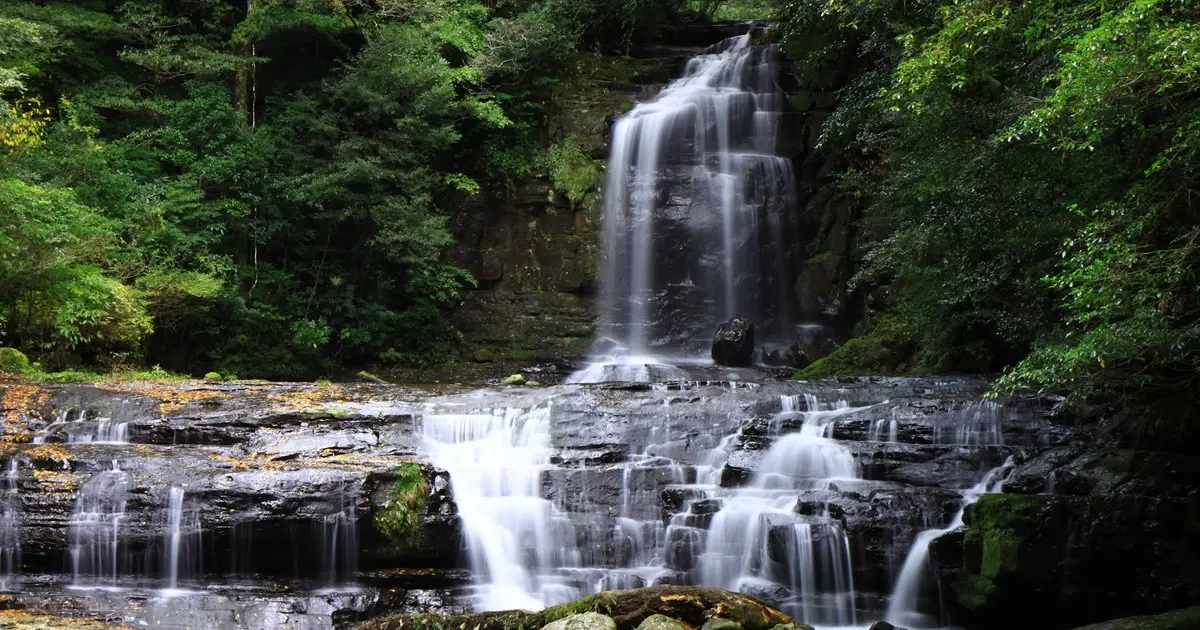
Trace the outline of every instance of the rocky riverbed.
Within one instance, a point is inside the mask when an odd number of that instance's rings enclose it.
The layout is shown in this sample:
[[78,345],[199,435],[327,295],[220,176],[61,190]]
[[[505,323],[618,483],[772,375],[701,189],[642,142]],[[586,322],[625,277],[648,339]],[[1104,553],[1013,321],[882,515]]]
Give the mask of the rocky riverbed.
[[[987,382],[977,379],[860,378],[803,383],[743,372],[730,379],[553,386],[421,389],[381,385],[207,383],[52,385],[11,382],[0,385],[5,436],[0,555],[12,601],[31,610],[161,628],[333,628],[389,614],[559,605],[597,591],[674,584],[700,584],[744,591],[814,625],[867,625],[890,614],[889,605],[905,587],[912,619],[987,628],[986,615],[1020,621],[1015,601],[1030,596],[1076,606],[1053,621],[1054,627],[1186,605],[1195,592],[1193,525],[1186,525],[1194,464],[1122,448],[1101,456],[1092,447],[1101,421],[1051,415],[1053,400],[1035,397],[983,400]],[[900,576],[920,532],[946,527],[964,507],[966,492],[990,471],[1003,478],[1003,494],[985,495],[965,512],[966,527],[937,538],[913,585]],[[1154,569],[1124,604],[1102,601],[1118,583],[1097,570],[1104,561]],[[405,470],[419,470],[419,504],[398,515],[411,533],[379,526],[410,482]]]

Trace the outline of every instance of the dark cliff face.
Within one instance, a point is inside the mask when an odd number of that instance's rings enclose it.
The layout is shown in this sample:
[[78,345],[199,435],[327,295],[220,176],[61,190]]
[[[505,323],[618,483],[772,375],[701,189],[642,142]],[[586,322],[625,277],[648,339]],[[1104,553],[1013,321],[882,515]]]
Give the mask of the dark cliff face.
[[1004,494],[986,496],[967,510],[964,528],[935,541],[932,552],[936,581],[956,619],[972,628],[1005,628],[1016,626],[1066,628],[1119,617],[1159,613],[1200,603],[1200,459],[1195,424],[1184,407],[1155,409],[1161,419],[1121,411],[1082,421],[1085,431],[1072,441],[1022,458],[1004,485]]

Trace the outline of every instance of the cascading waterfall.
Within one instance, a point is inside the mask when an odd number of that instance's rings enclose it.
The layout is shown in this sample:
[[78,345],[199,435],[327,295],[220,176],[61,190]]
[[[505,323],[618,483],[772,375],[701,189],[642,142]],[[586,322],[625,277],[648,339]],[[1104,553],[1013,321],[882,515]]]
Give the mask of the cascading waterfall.
[[338,588],[354,581],[358,568],[357,561],[359,549],[358,540],[356,498],[344,484],[338,489],[336,497],[337,510],[323,517],[319,523],[319,540],[324,541],[322,559],[322,578],[327,588]]
[[18,480],[17,460],[10,459],[3,477],[3,485],[0,489],[0,591],[7,591],[12,588],[15,576],[19,573],[21,561],[20,530],[20,506],[18,494]]
[[808,623],[848,625],[856,623],[855,600],[849,542],[837,521],[827,515],[801,516],[794,510],[799,495],[805,491],[828,490],[835,481],[859,479],[858,465],[849,451],[829,438],[835,419],[855,410],[842,402],[824,410],[815,398],[807,395],[802,413],[799,396],[783,396],[777,422],[800,414],[803,423],[799,431],[778,436],[763,458],[750,486],[739,490],[724,500],[705,536],[704,550],[698,561],[701,584],[757,594],[773,592],[775,585],[785,586],[792,596],[782,604]]
[[196,570],[196,566],[201,555],[201,537],[202,529],[198,511],[194,506],[185,506],[185,489],[180,487],[170,487],[168,494],[168,501],[165,510],[165,519],[163,571],[167,581],[167,590],[172,591],[177,590],[180,576],[188,577]]
[[670,84],[652,101],[638,105],[614,126],[603,210],[602,311],[597,355],[622,363],[646,363],[649,356],[697,357],[705,353],[717,324],[734,316],[751,316],[759,325],[760,337],[770,335],[790,339],[789,291],[792,277],[785,250],[792,241],[793,175],[790,161],[775,154],[776,137],[784,106],[784,96],[776,84],[778,52],[773,45],[754,46],[751,33],[724,41],[688,62],[683,77]]
[[45,443],[49,435],[60,432],[65,434],[67,443],[100,443],[117,444],[128,443],[128,423],[114,420],[109,417],[91,417],[74,409],[62,409],[57,412],[54,421],[32,439],[34,443]]
[[531,409],[476,410],[470,413],[427,413],[420,417],[420,429],[435,463],[449,472],[455,498],[467,537],[470,565],[478,583],[477,606],[485,610],[516,608],[536,609],[574,599],[580,591],[565,580],[558,569],[580,565],[572,523],[549,501],[542,497],[542,472],[550,457],[549,428],[552,406],[549,402]]
[[995,401],[983,400],[965,405],[949,416],[948,420],[935,427],[934,436],[936,443],[984,446],[1003,445],[1001,407]]
[[963,526],[966,508],[986,494],[997,492],[1001,489],[1005,471],[1013,466],[1013,462],[1010,456],[1002,466],[991,470],[974,486],[964,492],[962,505],[950,523],[944,528],[927,530],[920,533],[914,541],[907,555],[890,598],[886,619],[891,623],[913,628],[928,628],[937,627],[937,616],[920,612],[920,595],[927,573],[931,546],[934,540]]
[[76,506],[69,523],[68,541],[69,555],[76,586],[116,585],[120,556],[120,527],[123,520],[130,487],[128,475],[120,469],[117,461],[113,461],[111,470],[98,472],[80,488]]

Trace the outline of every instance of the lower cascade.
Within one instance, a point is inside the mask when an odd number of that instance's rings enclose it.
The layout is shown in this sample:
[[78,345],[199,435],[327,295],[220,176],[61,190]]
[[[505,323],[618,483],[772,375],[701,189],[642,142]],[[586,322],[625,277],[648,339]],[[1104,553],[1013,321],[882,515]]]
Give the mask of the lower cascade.
[[2,486],[0,486],[0,591],[7,591],[15,586],[15,579],[20,570],[21,556],[20,529],[21,519],[17,482],[18,478],[16,459],[10,459],[4,473]]
[[[436,405],[421,414],[418,427],[434,463],[447,470],[466,536],[470,566],[474,576],[473,603],[479,610],[540,609],[600,591],[663,584],[690,584],[719,587],[758,596],[806,622],[829,627],[852,627],[875,616],[922,627],[938,624],[938,613],[919,610],[919,592],[928,562],[925,552],[931,540],[961,526],[964,507],[984,492],[997,490],[1004,468],[963,470],[961,478],[980,480],[963,493],[956,516],[939,524],[935,506],[912,502],[899,518],[886,575],[875,577],[865,593],[856,586],[859,576],[876,571],[864,566],[863,532],[848,529],[848,510],[867,509],[862,500],[892,503],[906,491],[892,483],[870,480],[863,470],[875,468],[863,453],[892,448],[901,435],[900,407],[885,399],[878,402],[822,402],[816,394],[779,394],[769,409],[756,384],[729,387],[718,397],[719,386],[665,385],[626,410],[632,418],[606,418],[628,443],[628,451],[611,463],[592,463],[586,454],[571,453],[573,443],[592,439],[574,435],[575,427],[605,430],[603,426],[588,426],[587,393],[552,394],[531,407],[457,409]],[[977,443],[998,440],[1003,408],[991,402],[963,404],[924,420],[929,438],[951,452],[984,448]],[[855,443],[836,439],[840,432],[864,424],[869,442]],[[710,407],[702,415],[682,401],[698,396]],[[979,424],[981,408],[996,422]],[[704,419],[712,426],[697,432],[695,421]],[[934,495],[953,501],[957,492]]]
[[164,571],[167,589],[172,590],[177,589],[180,576],[189,577],[197,570],[197,565],[201,555],[201,523],[196,507],[185,505],[185,490],[180,487],[171,487],[168,493],[168,502],[165,510],[164,557]]
[[96,473],[80,490],[74,513],[71,517],[69,535],[70,561],[76,586],[116,585],[123,559],[121,532],[122,522],[125,517],[130,488],[129,476],[120,469],[117,461],[113,461],[111,470]]
[[985,494],[998,491],[1003,482],[1003,472],[1012,466],[1011,456],[1002,466],[990,471],[974,486],[964,492],[963,504],[949,524],[943,528],[932,529],[921,532],[913,542],[896,582],[887,611],[886,617],[889,622],[915,628],[936,627],[938,617],[920,612],[920,594],[928,569],[930,547],[934,540],[963,526],[963,518],[967,507]]

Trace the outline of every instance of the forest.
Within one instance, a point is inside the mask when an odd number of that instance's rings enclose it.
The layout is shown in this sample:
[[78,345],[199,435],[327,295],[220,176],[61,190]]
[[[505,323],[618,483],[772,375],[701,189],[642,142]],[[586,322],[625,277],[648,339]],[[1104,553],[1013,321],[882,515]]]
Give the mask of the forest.
[[542,125],[556,85],[578,68],[583,55],[619,56],[669,23],[734,18],[768,18],[800,86],[836,93],[837,108],[824,124],[820,148],[844,155],[836,185],[862,199],[863,262],[854,280],[859,292],[894,289],[891,306],[870,312],[826,365],[857,372],[879,371],[878,353],[903,347],[912,372],[1002,372],[999,388],[1052,390],[1074,400],[1117,396],[1195,398],[1200,389],[1200,182],[1196,181],[1200,143],[1200,5],[1190,0],[703,0],[153,0],[54,2],[13,0],[0,6],[0,346],[16,348],[44,370],[160,365],[167,370],[278,379],[313,378],[343,367],[435,364],[457,359],[460,339],[445,313],[475,279],[441,258],[452,237],[446,225],[464,198],[531,176],[548,177],[563,195],[598,186],[597,161]]

